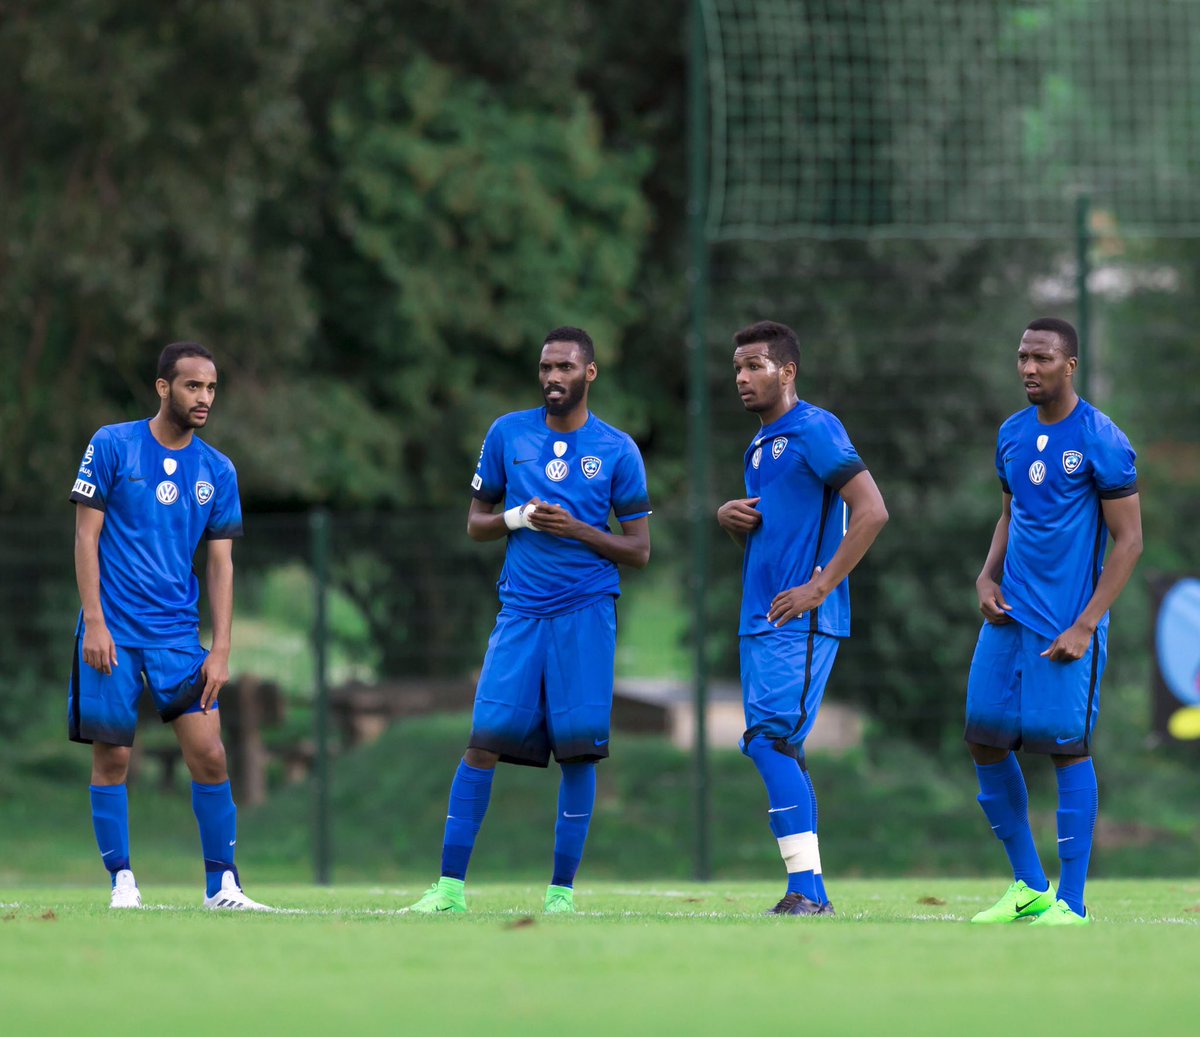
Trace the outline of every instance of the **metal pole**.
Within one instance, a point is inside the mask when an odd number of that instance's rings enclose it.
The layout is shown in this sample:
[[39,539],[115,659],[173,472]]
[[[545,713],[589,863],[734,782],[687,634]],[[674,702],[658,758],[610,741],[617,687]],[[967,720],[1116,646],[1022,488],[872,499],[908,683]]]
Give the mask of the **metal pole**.
[[1085,194],[1077,197],[1076,208],[1077,299],[1078,340],[1080,363],[1076,380],[1076,390],[1087,399],[1089,387],[1095,382],[1089,376],[1089,367],[1093,359],[1090,349],[1090,302],[1089,287],[1091,234],[1090,229],[1090,198]]
[[688,229],[689,246],[689,323],[688,344],[689,366],[689,520],[692,585],[695,734],[694,761],[694,785],[696,820],[695,875],[700,881],[710,878],[710,798],[707,735],[708,665],[706,650],[709,573],[709,542],[712,520],[708,496],[708,468],[710,415],[706,355],[706,329],[708,302],[708,248],[706,236],[708,159],[707,120],[707,85],[702,0],[692,0],[690,15],[689,92],[688,120],[689,162]]
[[326,886],[332,881],[332,849],[330,815],[329,718],[329,695],[327,673],[327,596],[330,517],[325,509],[319,508],[310,513],[310,534],[315,600],[313,635],[315,696],[314,703],[314,730],[316,747],[314,788],[315,792],[313,842],[314,882]]

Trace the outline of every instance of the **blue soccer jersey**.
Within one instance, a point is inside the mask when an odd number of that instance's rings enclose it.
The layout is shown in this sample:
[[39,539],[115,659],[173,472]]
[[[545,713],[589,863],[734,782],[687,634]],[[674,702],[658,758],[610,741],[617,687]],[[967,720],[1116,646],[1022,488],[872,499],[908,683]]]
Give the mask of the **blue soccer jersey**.
[[[473,496],[489,504],[502,502],[505,509],[525,504],[534,497],[561,506],[575,518],[607,533],[610,511],[621,523],[651,514],[646,478],[641,453],[628,435],[590,415],[580,430],[560,434],[546,426],[546,408],[511,413],[496,420],[488,432],[472,482]],[[520,615],[553,616],[574,611],[604,595],[619,596],[618,566],[577,541],[522,527],[510,533],[498,589],[502,606]]]
[[1004,491],[1011,494],[1011,516],[1002,585],[1013,619],[1052,640],[1074,624],[1092,596],[1102,570],[1108,534],[1100,502],[1137,493],[1135,454],[1125,434],[1105,415],[1081,399],[1070,415],[1054,425],[1040,424],[1033,405],[1007,419],[999,430],[996,458],[997,471]]
[[[745,483],[748,497],[761,497],[757,507],[763,522],[747,537],[743,568],[743,594],[739,633],[742,637],[776,630],[766,617],[773,599],[780,591],[809,582],[816,565],[826,565],[841,543],[849,520],[848,510],[837,491],[865,468],[840,421],[829,412],[802,401],[772,424],[762,427],[745,453]],[[815,612],[788,623],[780,630],[798,626],[835,637],[849,637],[850,619],[848,580],[843,580]]]
[[71,501],[106,513],[99,541],[100,593],[106,623],[116,645],[127,647],[180,648],[198,643],[198,583],[192,563],[200,539],[228,539],[242,536],[242,516],[235,468],[229,459],[197,438],[183,449],[171,450],[160,445],[150,431],[148,420],[101,427],[88,445],[70,496]]

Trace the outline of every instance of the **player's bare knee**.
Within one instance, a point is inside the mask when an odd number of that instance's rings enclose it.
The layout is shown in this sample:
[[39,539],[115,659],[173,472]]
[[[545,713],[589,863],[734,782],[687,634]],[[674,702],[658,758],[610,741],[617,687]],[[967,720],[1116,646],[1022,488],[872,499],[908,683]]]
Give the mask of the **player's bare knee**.
[[1010,750],[976,743],[966,743],[973,760],[977,765],[984,766],[992,765],[1002,762],[1010,754]]
[[94,743],[93,748],[93,759],[91,781],[92,785],[116,785],[126,782],[131,754],[131,747],[117,746]]
[[184,749],[184,758],[194,781],[203,784],[218,784],[227,780],[226,753],[220,738]]
[[491,751],[475,748],[468,748],[465,752],[463,758],[468,765],[475,768],[489,770],[495,768],[499,761],[499,754]]

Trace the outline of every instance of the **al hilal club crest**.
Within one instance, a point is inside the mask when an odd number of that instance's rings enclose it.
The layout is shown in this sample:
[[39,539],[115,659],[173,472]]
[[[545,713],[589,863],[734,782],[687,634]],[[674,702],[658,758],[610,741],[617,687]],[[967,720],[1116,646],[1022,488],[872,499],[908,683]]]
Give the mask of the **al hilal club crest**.
[[1074,450],[1068,450],[1063,453],[1062,460],[1064,471],[1069,475],[1074,473],[1079,467],[1083,460],[1083,456],[1081,452]]
[[205,505],[212,497],[214,493],[214,488],[211,483],[204,481],[198,481],[195,485],[195,489],[196,497],[200,505]]
[[589,455],[581,459],[581,468],[584,475],[589,480],[595,477],[601,469],[602,461],[597,457]]
[[786,437],[778,437],[773,440],[771,451],[773,460],[777,460],[786,449],[788,441]]

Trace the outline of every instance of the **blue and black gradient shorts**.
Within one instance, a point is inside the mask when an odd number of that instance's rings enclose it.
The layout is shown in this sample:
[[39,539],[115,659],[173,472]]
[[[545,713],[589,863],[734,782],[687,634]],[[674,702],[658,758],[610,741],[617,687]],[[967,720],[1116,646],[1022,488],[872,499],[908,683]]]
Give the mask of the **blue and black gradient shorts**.
[[491,635],[477,688],[469,747],[499,753],[502,762],[547,767],[551,752],[559,763],[602,759],[609,755],[616,628],[615,600],[608,595],[577,611],[553,617],[527,617],[502,608]]
[[76,742],[131,746],[134,740],[139,700],[145,687],[149,689],[163,723],[169,723],[185,713],[198,712],[204,687],[200,671],[209,652],[200,646],[162,649],[117,647],[118,663],[107,676],[84,662],[82,651],[83,634],[81,629],[76,638],[74,661],[68,696],[68,723],[70,739]]
[[1075,662],[1054,662],[1042,656],[1053,640],[1017,622],[997,625],[985,623],[980,633],[970,669],[967,698],[965,738],[968,742],[1005,749],[1023,749],[1030,752],[1071,756],[1089,756],[1091,736],[1099,713],[1100,685],[1106,661],[1107,625],[1097,629],[1087,653]]

